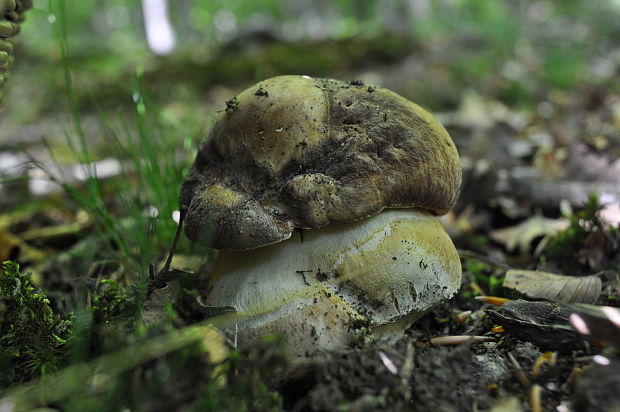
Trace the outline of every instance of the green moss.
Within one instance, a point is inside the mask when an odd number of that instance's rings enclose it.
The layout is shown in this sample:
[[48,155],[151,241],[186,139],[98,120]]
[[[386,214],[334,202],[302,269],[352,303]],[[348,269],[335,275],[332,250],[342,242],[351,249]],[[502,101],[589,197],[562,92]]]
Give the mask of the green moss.
[[46,296],[32,284],[29,274],[20,274],[19,265],[10,261],[4,261],[1,266],[0,275],[0,388],[29,380],[37,376],[52,372],[59,369],[65,356],[65,345],[70,322],[67,317],[54,313]]
[[131,301],[129,296],[119,283],[110,279],[102,279],[99,293],[94,295],[92,299],[92,308],[94,312],[94,316],[96,323],[102,323],[107,322],[127,312],[127,309],[132,306]]

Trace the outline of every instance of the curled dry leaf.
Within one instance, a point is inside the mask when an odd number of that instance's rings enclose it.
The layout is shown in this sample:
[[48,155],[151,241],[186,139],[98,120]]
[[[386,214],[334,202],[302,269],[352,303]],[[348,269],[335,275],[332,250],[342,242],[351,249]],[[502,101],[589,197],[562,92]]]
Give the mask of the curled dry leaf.
[[518,247],[523,254],[528,251],[532,243],[536,238],[554,235],[568,228],[570,224],[568,220],[563,218],[557,219],[551,219],[539,216],[535,216],[517,225],[496,230],[490,232],[491,239],[505,246],[508,251],[513,251]]
[[503,285],[505,287],[514,289],[532,298],[539,298],[566,303],[590,303],[592,304],[596,302],[602,290],[602,284],[601,279],[597,276],[589,276],[577,277],[553,274],[548,272],[524,270],[516,270],[512,269],[507,271]]

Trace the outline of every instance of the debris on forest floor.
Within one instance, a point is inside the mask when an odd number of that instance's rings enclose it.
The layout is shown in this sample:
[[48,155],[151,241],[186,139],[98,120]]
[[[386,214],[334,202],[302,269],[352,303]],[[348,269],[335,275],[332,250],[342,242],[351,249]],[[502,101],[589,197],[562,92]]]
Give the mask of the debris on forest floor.
[[[531,214],[531,207],[556,208],[563,199],[578,208],[584,204],[591,193],[597,192],[604,206],[620,203],[620,136],[615,113],[619,104],[620,98],[611,91],[602,89],[590,90],[586,88],[582,91],[559,98],[551,92],[544,103],[553,107],[550,117],[533,111],[513,112],[504,105],[500,115],[486,115],[487,111],[482,106],[478,109],[485,114],[483,122],[474,121],[467,114],[473,106],[499,104],[490,98],[464,99],[460,109],[445,116],[447,127],[456,141],[463,161],[465,177],[465,186],[461,200],[463,206],[473,202],[478,205],[497,206],[508,216],[517,217]],[[595,105],[588,105],[581,93],[597,93]],[[469,184],[477,190],[468,193]],[[475,199],[469,197],[475,193]]]
[[611,358],[601,357],[591,363],[583,369],[575,383],[575,401],[576,410],[591,411],[616,411],[620,409],[620,400],[617,392],[620,385],[620,361],[616,358]]
[[[593,200],[583,211],[572,212],[567,218],[568,226],[549,235],[549,241],[541,248],[537,264],[529,254],[526,267],[557,272],[540,277],[538,271],[512,268],[522,266],[523,258],[515,253],[528,254],[537,242],[536,235],[521,249],[509,250],[504,242],[475,244],[471,235],[460,238],[464,245],[474,248],[477,252],[462,250],[464,282],[460,296],[437,307],[409,329],[409,335],[393,346],[367,344],[361,347],[328,353],[300,370],[285,374],[289,370],[282,345],[266,343],[258,348],[234,348],[234,341],[228,341],[232,357],[224,363],[228,369],[229,385],[241,376],[262,382],[264,392],[243,395],[260,399],[268,405],[307,410],[328,410],[335,405],[357,410],[403,410],[414,404],[417,410],[502,410],[505,404],[518,405],[525,410],[539,404],[547,411],[561,405],[584,409],[609,408],[618,403],[617,394],[599,383],[603,377],[608,383],[618,379],[618,315],[602,306],[562,304],[557,289],[542,301],[512,300],[516,295],[505,287],[515,285],[514,273],[527,276],[539,289],[575,283],[580,290],[584,283],[594,282],[592,293],[585,293],[589,302],[617,306],[620,286],[617,269],[618,231],[600,218],[601,206]],[[191,282],[181,279],[172,282],[174,293],[167,287],[156,291],[152,300],[147,301],[144,316],[153,316],[148,323],[152,328],[163,322],[178,327],[211,314],[199,311],[199,297],[191,290],[201,282],[201,274],[191,274]],[[87,271],[93,279],[86,283],[95,315],[95,336],[104,336],[115,320],[131,312],[131,302],[118,283],[105,284],[106,279],[122,279],[119,269],[103,263]],[[49,264],[42,281],[48,290],[71,284],[71,278],[60,279]],[[280,366],[279,372],[266,376],[255,351],[271,354]],[[201,396],[187,382],[179,388],[183,402],[197,402]],[[198,268],[202,260],[178,255],[172,266]],[[181,381],[182,372],[167,364],[177,355],[157,360],[155,368],[172,368]],[[201,371],[192,378],[210,388],[218,387]],[[57,291],[51,295],[52,307],[64,307],[59,302],[68,300]],[[520,280],[518,290],[531,298],[542,298],[528,290]],[[146,371],[142,378],[146,388],[154,384]],[[28,226],[12,227],[18,233],[28,232]],[[593,236],[604,238],[604,242],[592,243]],[[593,259],[593,247],[602,252]],[[571,271],[558,270],[568,265],[573,266]],[[62,228],[63,220],[51,223]],[[71,265],[71,258],[61,265]],[[222,398],[222,405],[232,401]],[[480,296],[492,293],[498,297]]]
[[544,349],[569,352],[578,349],[583,340],[581,336],[569,326],[571,311],[568,306],[546,301],[531,302],[522,300],[508,301],[498,308],[485,311],[494,323],[502,326],[510,335],[527,342],[531,342]]

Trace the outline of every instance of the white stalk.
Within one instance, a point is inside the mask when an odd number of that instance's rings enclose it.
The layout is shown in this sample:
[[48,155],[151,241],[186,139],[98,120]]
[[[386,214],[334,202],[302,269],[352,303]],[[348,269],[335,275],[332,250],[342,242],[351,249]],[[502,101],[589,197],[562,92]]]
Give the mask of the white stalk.
[[303,243],[298,235],[276,244],[247,251],[221,251],[210,278],[210,283],[206,292],[205,303],[210,306],[234,306],[238,311],[230,316],[232,328],[238,325],[240,345],[250,343],[268,332],[287,335],[293,357],[312,355],[324,350],[343,348],[352,342],[356,333],[350,321],[365,318],[377,337],[397,338],[416,319],[438,303],[453,296],[460,289],[461,269],[458,255],[449,237],[435,217],[419,210],[387,210],[375,216],[347,224],[331,224],[324,228],[303,232]]

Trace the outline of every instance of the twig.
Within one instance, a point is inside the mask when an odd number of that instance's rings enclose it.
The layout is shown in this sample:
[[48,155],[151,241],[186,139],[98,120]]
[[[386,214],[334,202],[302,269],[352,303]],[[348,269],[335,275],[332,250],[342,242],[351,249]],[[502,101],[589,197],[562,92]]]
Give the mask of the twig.
[[509,301],[511,300],[507,298],[506,298],[491,296],[477,296],[476,295],[475,300],[483,302],[489,304],[497,306],[500,306]]
[[543,412],[542,406],[541,395],[542,388],[539,384],[535,384],[530,387],[528,393],[532,412]]
[[161,270],[155,275],[153,264],[149,265],[149,282],[147,288],[147,297],[150,296],[154,289],[165,287],[168,282],[176,279],[183,275],[186,272],[178,270],[170,270],[170,266],[178,244],[182,230],[184,221],[187,211],[187,206],[182,206],[180,212],[180,217],[175,236],[166,261]]
[[463,311],[457,314],[456,314],[454,318],[456,322],[460,323],[464,323],[465,322],[470,318],[471,318],[472,312],[471,310],[466,310],[468,311]]
[[429,343],[433,345],[445,346],[458,345],[466,343],[478,343],[492,341],[496,340],[493,337],[485,336],[455,335],[453,336],[445,336],[430,338]]
[[510,266],[497,260],[492,258],[473,251],[462,249],[457,249],[458,255],[478,260],[489,264],[506,270],[511,268]]
[[555,352],[547,351],[539,356],[532,368],[532,374],[535,378],[542,374],[542,369],[543,365],[547,364],[551,367],[555,366],[557,359]]
[[518,362],[511,353],[508,353],[508,357],[512,365],[515,369],[515,374],[517,378],[517,379],[523,387],[523,388],[527,390],[530,386],[530,381],[523,370]]
[[404,389],[405,387],[405,404],[408,404],[411,398],[411,391],[409,387],[414,366],[415,348],[412,341],[408,341],[407,344],[405,358],[400,372],[401,380],[401,384]]

